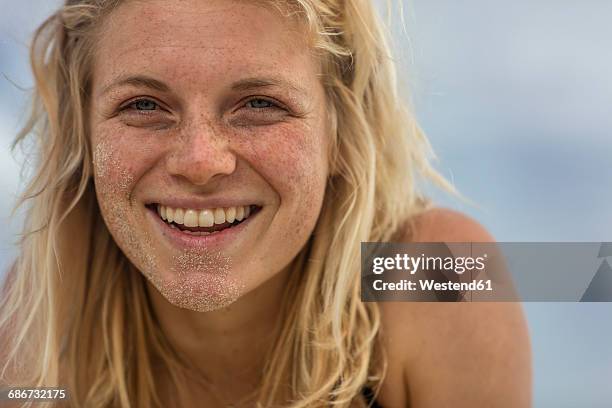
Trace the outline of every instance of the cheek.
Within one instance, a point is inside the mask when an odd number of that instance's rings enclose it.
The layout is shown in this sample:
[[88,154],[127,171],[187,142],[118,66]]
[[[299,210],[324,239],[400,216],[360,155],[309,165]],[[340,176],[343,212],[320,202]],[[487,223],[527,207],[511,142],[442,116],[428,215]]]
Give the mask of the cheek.
[[121,149],[113,145],[110,141],[105,139],[95,145],[93,155],[94,177],[100,205],[104,206],[114,199],[128,200],[130,189],[134,182],[133,172],[119,153]]
[[155,162],[159,154],[156,150],[155,137],[151,135],[127,132],[118,125],[100,125],[92,139],[94,174],[97,189],[104,199],[112,198],[129,201],[135,186],[145,173]]
[[281,201],[281,210],[287,211],[287,216],[297,217],[293,222],[293,233],[312,228],[319,213],[326,185],[328,166],[323,132],[306,126],[295,127],[280,128],[270,133],[260,136],[253,144],[253,151],[261,173],[268,181],[278,194]]
[[124,138],[101,135],[93,139],[93,156],[94,178],[97,198],[102,216],[109,231],[120,248],[138,268],[144,271],[151,271],[157,268],[158,261],[151,249],[152,245],[150,237],[144,235],[134,227],[139,224],[132,209],[131,196],[136,182],[141,176],[140,167],[133,167],[137,164],[141,165],[142,161],[135,159],[134,152]]
[[135,185],[145,172],[148,165],[147,163],[152,161],[150,152],[146,145],[141,140],[110,130],[99,134],[93,140],[93,156],[94,178],[99,200],[101,206],[108,206],[114,201],[130,204],[132,194]]

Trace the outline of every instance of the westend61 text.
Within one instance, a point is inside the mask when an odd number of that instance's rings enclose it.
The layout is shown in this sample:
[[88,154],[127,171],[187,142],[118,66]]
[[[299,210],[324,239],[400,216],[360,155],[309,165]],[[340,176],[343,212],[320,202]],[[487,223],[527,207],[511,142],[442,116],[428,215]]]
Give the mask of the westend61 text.
[[417,291],[415,290],[427,291],[493,291],[491,280],[473,280],[470,282],[454,282],[450,281],[444,282],[439,282],[435,280],[418,280],[418,286],[416,282],[403,279],[397,282],[385,282],[382,280],[375,280],[373,283],[373,288],[378,291]]

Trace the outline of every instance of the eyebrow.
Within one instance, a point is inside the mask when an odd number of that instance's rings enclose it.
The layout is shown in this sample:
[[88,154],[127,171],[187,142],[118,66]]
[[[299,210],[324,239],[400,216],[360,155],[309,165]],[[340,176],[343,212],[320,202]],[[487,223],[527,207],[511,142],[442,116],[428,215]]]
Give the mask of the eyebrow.
[[121,77],[104,87],[100,93],[100,95],[104,95],[113,89],[118,87],[125,86],[142,87],[147,88],[166,93],[170,91],[170,87],[163,82],[151,77],[143,75],[136,75],[134,76]]
[[[301,95],[307,95],[306,90],[290,81],[283,78],[269,77],[248,77],[240,80],[232,84],[231,89],[237,91],[242,91],[254,89],[274,87],[275,86],[287,88]],[[170,92],[170,88],[166,83],[151,77],[144,75],[130,75],[132,76],[121,77],[103,88],[99,95],[104,95],[114,88],[125,86],[142,87],[147,88],[161,92],[166,93]]]
[[276,86],[288,88],[292,91],[301,95],[305,95],[307,94],[306,90],[290,81],[282,78],[273,78],[249,77],[236,82],[232,85],[232,89],[237,91],[241,91],[253,89],[272,87]]

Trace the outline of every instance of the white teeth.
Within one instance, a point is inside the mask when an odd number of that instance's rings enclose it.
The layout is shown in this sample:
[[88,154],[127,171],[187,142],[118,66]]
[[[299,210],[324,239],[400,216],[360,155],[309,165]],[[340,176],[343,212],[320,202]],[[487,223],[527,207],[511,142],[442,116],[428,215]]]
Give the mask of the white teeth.
[[184,225],[188,227],[197,227],[198,225],[198,212],[195,212],[197,211],[191,209],[187,209],[185,212],[184,221]]
[[203,209],[199,210],[195,209],[173,208],[161,205],[157,205],[157,212],[160,217],[170,223],[182,224],[188,227],[211,227],[216,224],[231,223],[245,219],[249,217],[251,212],[250,206],[242,206],[223,208],[217,208]]
[[231,223],[235,221],[236,211],[236,207],[232,207],[225,209],[225,218],[227,222]]
[[221,224],[225,223],[225,212],[223,208],[216,208],[214,211],[214,220],[215,224]]
[[212,227],[214,224],[214,215],[212,211],[208,209],[204,209],[206,210],[201,210],[199,213],[199,226],[202,227]]
[[235,219],[239,221],[241,221],[244,217],[244,207],[237,207],[236,210],[236,215]]
[[181,208],[178,208],[174,210],[174,222],[177,224],[184,224],[184,214],[185,210]]

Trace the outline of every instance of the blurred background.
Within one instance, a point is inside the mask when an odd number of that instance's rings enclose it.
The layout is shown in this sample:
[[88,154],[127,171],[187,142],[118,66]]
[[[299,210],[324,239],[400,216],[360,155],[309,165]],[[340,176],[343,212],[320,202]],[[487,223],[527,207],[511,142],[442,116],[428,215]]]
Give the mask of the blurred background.
[[[500,241],[612,241],[612,52],[608,43],[612,35],[612,1],[608,0],[462,0],[411,0],[403,3],[404,29],[396,12],[392,23],[402,91],[410,99],[438,157],[436,166],[465,196],[480,205],[475,208],[432,189],[432,194],[441,205],[461,210],[479,221]],[[546,303],[524,303],[532,340],[534,367],[534,408],[608,408],[612,406],[612,304]],[[23,121],[32,79],[29,70],[27,44],[35,27],[60,3],[56,0],[30,0],[23,2],[0,0],[0,135],[0,254],[0,271],[4,271],[15,256],[14,242],[22,219],[9,215],[20,187],[24,186],[19,177],[19,155],[13,157],[8,147]],[[584,287],[588,285],[596,271],[584,271]]]

